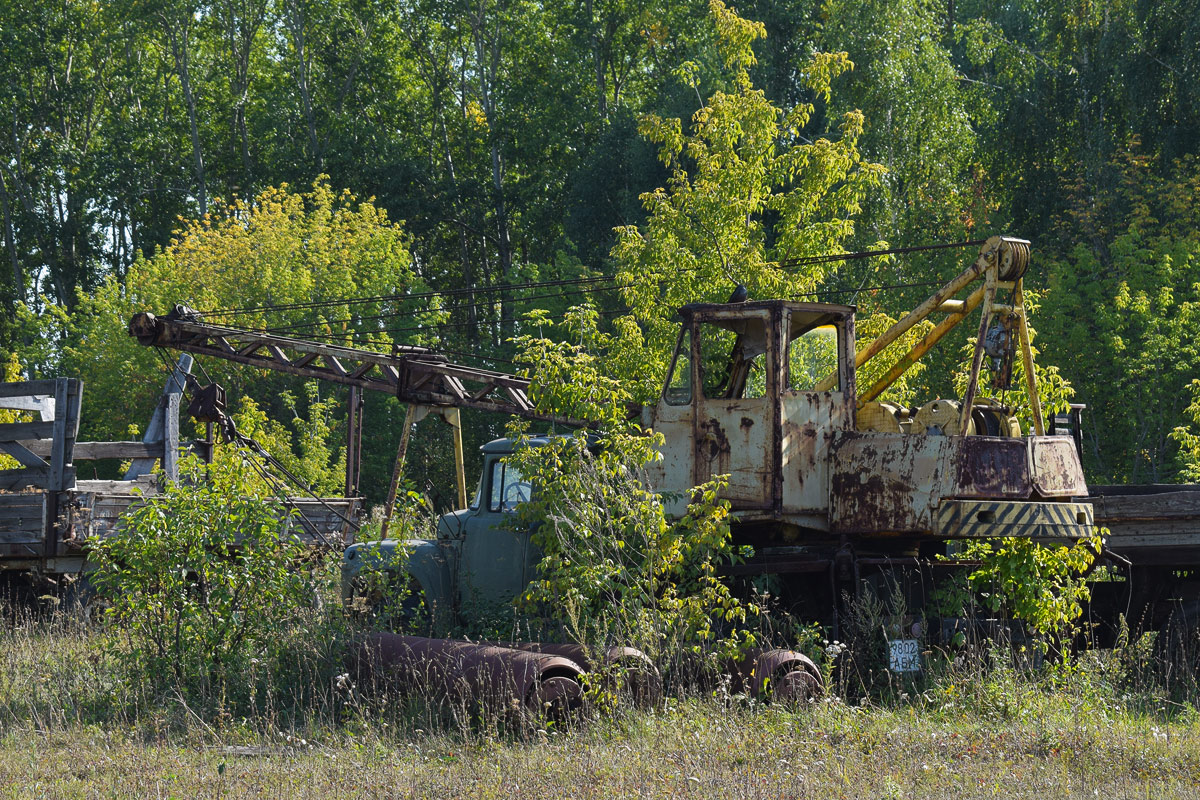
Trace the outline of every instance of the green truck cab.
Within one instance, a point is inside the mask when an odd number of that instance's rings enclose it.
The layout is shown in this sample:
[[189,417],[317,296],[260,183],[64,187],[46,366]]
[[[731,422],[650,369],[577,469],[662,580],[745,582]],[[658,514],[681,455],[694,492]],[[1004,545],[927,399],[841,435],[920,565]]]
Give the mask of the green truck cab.
[[[514,467],[504,463],[504,457],[513,453],[517,443],[504,437],[480,447],[485,461],[477,490],[470,507],[442,515],[438,520],[437,539],[389,539],[356,543],[345,550],[342,563],[342,595],[348,601],[381,581],[392,585],[405,580],[412,581],[413,596],[422,600],[434,621],[453,621],[465,607],[509,604],[532,579],[538,556],[531,542],[532,532],[513,524],[516,506],[530,499],[531,487]],[[546,437],[535,437],[523,440],[519,446],[541,446],[550,440]]]

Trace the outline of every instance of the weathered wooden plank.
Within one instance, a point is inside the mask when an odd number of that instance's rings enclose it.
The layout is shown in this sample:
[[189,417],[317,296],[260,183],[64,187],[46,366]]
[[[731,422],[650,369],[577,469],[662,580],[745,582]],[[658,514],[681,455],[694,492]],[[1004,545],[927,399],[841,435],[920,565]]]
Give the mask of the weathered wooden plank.
[[40,547],[42,540],[40,532],[4,531],[0,529],[0,546],[11,546],[19,548],[16,552],[22,555],[36,553]]
[[[73,461],[82,461],[115,458],[125,459],[146,458],[156,459],[161,455],[162,445],[148,444],[144,442],[128,441],[116,441],[112,442],[76,442],[73,449]],[[22,442],[33,454],[44,456],[49,455],[51,448],[50,440],[43,439]]]
[[0,508],[0,526],[5,527],[15,526],[18,527],[25,527],[28,520],[40,520],[42,514],[42,510],[40,506],[28,506],[26,507],[16,507]]
[[42,421],[53,421],[55,413],[54,397],[47,395],[31,395],[29,396],[21,396],[0,398],[0,408],[27,411],[37,412]]
[[51,491],[59,491],[68,487],[64,482],[67,463],[70,459],[72,448],[67,448],[68,424],[68,405],[70,397],[70,388],[67,381],[59,380],[55,391],[56,407],[56,414],[53,426],[53,441],[49,461],[49,473],[45,487]]
[[1159,494],[1183,491],[1200,491],[1200,484],[1131,484],[1103,485],[1089,484],[1089,491],[1093,497],[1123,497],[1133,495]]
[[19,442],[0,440],[0,450],[7,453],[14,458],[24,467],[39,469],[48,468],[49,465],[41,458],[29,449]]
[[1110,530],[1110,541],[1123,541],[1134,537],[1194,536],[1200,544],[1200,520],[1173,520],[1166,519],[1157,521],[1144,520],[1112,522],[1102,525]]
[[136,480],[78,480],[74,489],[77,495],[90,494],[102,495],[100,494],[132,495],[139,492],[152,493],[156,490],[153,475]]
[[39,486],[45,483],[48,478],[49,468],[41,469],[0,470],[0,489],[7,490],[12,490],[30,486]]
[[25,553],[27,548],[22,546],[40,543],[43,539],[45,527],[45,506],[46,494],[42,492],[0,495],[0,545],[9,545],[18,546],[16,550],[10,552]]
[[[81,420],[82,397],[84,385],[82,380],[74,379],[66,379],[68,386],[68,403],[66,417],[67,421],[66,432],[67,438],[73,443],[78,437],[78,431]],[[71,452],[68,450],[68,461]]]
[[20,493],[0,493],[0,509],[15,507],[36,506],[41,507],[43,500],[43,492],[22,492]]
[[92,513],[91,519],[97,522],[107,524],[114,524],[123,519],[136,507],[132,504],[123,508],[118,511],[114,510],[107,513]]
[[1200,491],[1193,490],[1148,494],[1110,495],[1087,498],[1084,502],[1091,502],[1094,507],[1097,524],[1105,524],[1109,522],[1140,520],[1152,521],[1173,518],[1200,518]]
[[0,542],[41,542],[43,534],[43,528],[40,515],[39,517],[29,517],[11,521],[6,521],[0,525]]
[[[69,500],[78,506],[71,512],[70,529],[66,536],[78,546],[82,541],[119,535],[128,512],[145,499],[135,491],[141,490],[152,496],[155,490],[150,481],[78,481],[74,490],[62,496],[64,504]],[[330,498],[325,500],[307,499],[293,499],[289,505],[299,506],[307,520],[291,514],[286,519],[287,530],[307,544],[315,545],[327,542],[340,546],[346,542],[349,526],[342,517],[351,518],[358,504],[356,499]],[[30,543],[41,543],[42,517],[39,502],[46,493],[27,493],[18,495],[0,495],[0,498],[20,498],[30,513]],[[19,548],[7,555],[0,541],[0,557],[13,558],[27,553]]]
[[139,504],[144,502],[145,498],[129,495],[124,496],[106,498],[96,502],[91,505],[91,513],[95,516],[105,516],[118,514],[122,513],[135,504]]
[[30,381],[0,383],[0,398],[19,397],[38,395],[54,395],[59,379],[42,379]]
[[[1197,546],[1197,539],[1195,535],[1189,536],[1175,536],[1158,538],[1146,537],[1135,537],[1116,543],[1106,542],[1106,549],[1119,555],[1124,555],[1129,552],[1136,551],[1143,552],[1152,550],[1167,553],[1185,548]],[[1169,557],[1166,563],[1171,563]]]
[[0,423],[0,439],[7,441],[20,441],[41,439],[50,440],[54,433],[56,423],[52,421],[31,422]]
[[37,532],[42,531],[42,510],[38,508],[25,508],[23,509],[7,509],[0,513],[0,530],[19,530]]

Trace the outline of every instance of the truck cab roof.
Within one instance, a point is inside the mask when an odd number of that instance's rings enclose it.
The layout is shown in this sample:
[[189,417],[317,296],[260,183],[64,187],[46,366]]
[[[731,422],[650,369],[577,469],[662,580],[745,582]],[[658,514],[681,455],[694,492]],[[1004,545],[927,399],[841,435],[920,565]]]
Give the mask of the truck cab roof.
[[[511,454],[516,448],[516,443],[512,438],[502,437],[491,441],[481,446],[480,451],[485,454]],[[521,440],[523,446],[541,446],[546,444],[556,435],[552,434],[534,434]]]

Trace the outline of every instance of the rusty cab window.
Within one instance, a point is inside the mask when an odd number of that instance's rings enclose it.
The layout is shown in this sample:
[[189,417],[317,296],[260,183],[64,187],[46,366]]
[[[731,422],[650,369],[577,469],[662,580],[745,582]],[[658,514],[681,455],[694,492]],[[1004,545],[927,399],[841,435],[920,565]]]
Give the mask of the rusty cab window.
[[670,375],[664,391],[664,400],[671,405],[685,405],[690,403],[692,398],[691,339],[691,331],[686,328],[681,333]]
[[530,499],[531,487],[516,468],[505,464],[498,459],[491,464],[489,510],[495,512],[509,512],[515,510],[518,504],[526,502]]
[[814,391],[823,380],[832,377],[833,384],[828,391],[838,391],[840,382],[838,371],[838,329],[833,325],[827,324],[810,328],[792,338],[788,346],[788,387],[790,391]]
[[766,396],[766,323],[762,317],[738,317],[700,325],[699,337],[702,384],[705,397],[711,399],[760,398]]

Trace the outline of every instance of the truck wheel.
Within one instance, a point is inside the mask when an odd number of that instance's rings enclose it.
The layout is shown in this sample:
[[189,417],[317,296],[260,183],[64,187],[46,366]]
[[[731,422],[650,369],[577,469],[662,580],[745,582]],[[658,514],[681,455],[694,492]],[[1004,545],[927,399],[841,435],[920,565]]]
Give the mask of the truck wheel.
[[403,598],[397,611],[390,621],[393,632],[416,636],[431,637],[433,626],[433,616],[432,609],[425,591],[420,585],[414,583],[413,588]]
[[433,617],[432,608],[424,588],[412,576],[389,573],[373,573],[367,578],[360,576],[354,581],[352,607],[359,608],[373,621],[375,627],[392,632],[409,635],[428,636],[432,630]]

